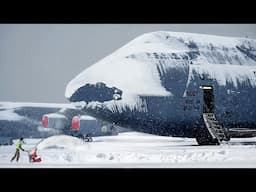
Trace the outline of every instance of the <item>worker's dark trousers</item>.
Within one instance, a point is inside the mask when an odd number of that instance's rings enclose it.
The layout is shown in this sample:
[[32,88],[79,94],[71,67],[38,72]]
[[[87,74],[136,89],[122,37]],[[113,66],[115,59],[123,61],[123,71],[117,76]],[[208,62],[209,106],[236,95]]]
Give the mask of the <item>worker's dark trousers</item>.
[[15,154],[12,158],[11,161],[12,161],[17,157],[16,161],[18,162],[20,155],[20,150],[18,149],[17,148]]

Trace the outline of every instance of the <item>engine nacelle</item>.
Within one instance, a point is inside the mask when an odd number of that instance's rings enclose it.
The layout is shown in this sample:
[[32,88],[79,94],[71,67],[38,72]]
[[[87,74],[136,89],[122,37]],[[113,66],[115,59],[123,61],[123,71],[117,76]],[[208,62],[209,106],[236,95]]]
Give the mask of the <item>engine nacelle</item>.
[[46,128],[61,129],[67,134],[81,135],[86,136],[86,135],[93,136],[114,135],[118,134],[116,128],[116,127],[109,123],[107,123],[93,117],[86,115],[81,111],[73,109],[65,109],[63,108],[57,112],[43,115],[42,120],[42,126]]
[[43,115],[42,120],[42,126],[46,128],[50,128],[61,129],[65,128],[67,126],[68,120],[66,116],[62,114],[54,113],[50,113],[52,114],[47,114]]
[[84,115],[80,115],[82,116],[74,116],[72,120],[72,129],[73,131],[77,131],[79,130],[86,133],[89,133],[96,132],[94,131],[100,127],[99,119],[98,121],[97,119],[90,116]]
[[79,132],[84,135],[94,136],[107,135],[116,135],[117,133],[116,127],[112,125],[112,124],[104,122],[93,117],[86,115],[82,115],[80,116],[74,116],[72,120],[72,130],[76,132],[80,131]]

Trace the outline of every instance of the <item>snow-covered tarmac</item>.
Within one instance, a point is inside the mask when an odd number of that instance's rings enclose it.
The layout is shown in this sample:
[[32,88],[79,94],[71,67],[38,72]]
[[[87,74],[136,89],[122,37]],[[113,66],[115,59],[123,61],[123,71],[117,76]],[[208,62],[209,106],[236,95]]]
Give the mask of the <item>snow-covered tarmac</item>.
[[[42,157],[42,162],[38,163],[29,163],[27,152],[21,152],[21,157],[19,162],[9,162],[15,151],[15,144],[11,146],[0,146],[0,168],[170,168],[256,168],[256,137],[252,138],[231,139],[230,143],[225,143],[220,146],[198,146],[195,139],[184,138],[164,137],[134,132],[128,132],[126,133],[121,133],[117,136],[112,136],[94,137],[92,142],[85,142],[77,138],[63,135],[50,137],[44,140],[36,139],[25,139],[24,149],[33,149],[38,143],[38,155]],[[14,143],[18,142],[15,139]]]

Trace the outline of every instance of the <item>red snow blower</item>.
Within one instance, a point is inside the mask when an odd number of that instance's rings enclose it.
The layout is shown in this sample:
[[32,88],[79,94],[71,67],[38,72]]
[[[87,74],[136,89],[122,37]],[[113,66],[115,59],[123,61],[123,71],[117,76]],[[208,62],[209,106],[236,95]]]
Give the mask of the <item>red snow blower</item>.
[[32,152],[27,151],[29,156],[29,162],[41,162],[42,161],[41,156],[40,158],[37,154],[37,148],[34,148],[36,149]]

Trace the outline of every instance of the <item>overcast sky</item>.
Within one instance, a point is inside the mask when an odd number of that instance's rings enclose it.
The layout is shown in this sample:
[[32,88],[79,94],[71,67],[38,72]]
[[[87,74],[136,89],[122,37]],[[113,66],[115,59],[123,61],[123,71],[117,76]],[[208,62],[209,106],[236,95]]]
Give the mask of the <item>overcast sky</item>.
[[0,101],[31,102],[35,102],[64,103],[68,102],[64,96],[66,84],[87,67],[93,64],[122,46],[141,34],[154,31],[162,30],[182,32],[190,32],[230,36],[256,38],[256,24],[0,24]]

